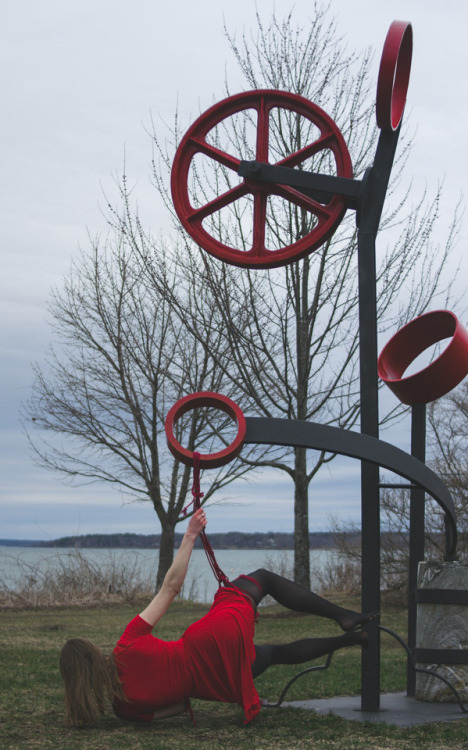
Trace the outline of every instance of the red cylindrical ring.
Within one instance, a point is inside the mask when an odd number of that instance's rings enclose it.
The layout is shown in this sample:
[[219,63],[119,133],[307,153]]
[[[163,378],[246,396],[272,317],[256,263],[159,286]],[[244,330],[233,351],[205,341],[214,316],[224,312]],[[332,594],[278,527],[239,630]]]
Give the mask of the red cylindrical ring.
[[183,448],[174,436],[173,427],[180,417],[189,410],[201,407],[212,407],[222,410],[237,422],[237,434],[233,442],[223,450],[212,454],[200,454],[200,468],[219,468],[238,456],[245,440],[246,426],[245,418],[240,408],[230,398],[214,392],[198,392],[189,395],[176,402],[167,415],[165,425],[167,444],[172,454],[184,464],[193,466],[193,452]]
[[401,21],[393,21],[390,27],[384,44],[378,77],[376,107],[376,116],[378,128],[385,130],[396,130],[400,123],[405,106],[411,68],[412,52],[412,27],[409,22]]
[[[426,403],[436,400],[451,391],[468,373],[468,332],[451,311],[439,310],[421,315],[400,329],[383,348],[378,361],[378,375],[404,404]],[[450,336],[451,340],[436,360],[420,371],[405,378],[401,377],[413,360],[430,346]]]

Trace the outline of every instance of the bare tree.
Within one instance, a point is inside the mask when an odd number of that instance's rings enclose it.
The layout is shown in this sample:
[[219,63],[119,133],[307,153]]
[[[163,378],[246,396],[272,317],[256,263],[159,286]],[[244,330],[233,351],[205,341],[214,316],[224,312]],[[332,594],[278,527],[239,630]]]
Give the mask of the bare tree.
[[[63,475],[73,482],[103,481],[116,486],[129,498],[152,502],[162,530],[157,583],[159,587],[173,557],[174,532],[191,487],[191,470],[171,457],[165,444],[164,423],[169,408],[183,395],[200,390],[221,391],[227,395],[233,390],[222,371],[206,352],[215,349],[222,358],[227,345],[220,329],[212,320],[217,310],[204,310],[209,324],[203,346],[181,319],[174,315],[166,298],[157,294],[153,285],[149,285],[144,259],[150,254],[166,289],[173,289],[179,282],[177,274],[179,249],[154,241],[144,233],[137,216],[131,211],[125,177],[121,185],[122,204],[118,211],[110,208],[110,228],[106,239],[91,241],[91,247],[74,261],[62,287],[54,290],[50,302],[54,345],[49,352],[45,366],[35,365],[32,395],[23,412],[24,421],[38,463]],[[189,449],[210,452],[222,449],[230,440],[228,419],[210,411],[200,409],[187,413],[176,425],[177,439]],[[204,503],[219,489],[248,470],[248,466],[234,463],[222,470],[209,472],[209,484],[205,488]],[[199,289],[198,302],[202,309],[208,300]]]
[[[334,236],[306,258],[278,270],[241,270],[223,265],[205,253],[198,254],[186,238],[186,256],[179,270],[181,284],[167,296],[182,315],[187,296],[191,296],[198,331],[209,331],[209,322],[190,289],[201,273],[212,304],[207,309],[216,308],[223,325],[227,349],[210,353],[240,396],[246,400],[250,414],[297,419],[350,428],[359,422],[358,349],[358,302],[356,256],[357,241],[354,216],[346,216]],[[299,94],[322,107],[338,125],[348,145],[357,178],[372,164],[377,136],[374,114],[374,84],[369,77],[370,50],[360,55],[347,50],[327,7],[315,2],[309,28],[295,24],[292,13],[280,21],[274,14],[266,25],[258,13],[256,30],[249,39],[244,33],[239,42],[226,30],[233,55],[249,89],[279,89]],[[424,195],[410,201],[409,188],[401,189],[401,173],[409,147],[403,138],[381,228],[378,256],[378,312],[380,332],[395,330],[425,309],[442,290],[441,273],[457,234],[458,219],[454,215],[443,249],[430,242],[438,221],[439,189],[434,196]],[[294,486],[295,580],[309,585],[309,488],[316,472],[334,456],[298,448],[286,455],[273,451],[257,464],[288,472]],[[269,199],[266,211],[266,237],[271,250],[293,244],[311,231],[317,218],[300,200],[289,202],[275,195]],[[253,196],[246,196],[240,201],[227,203],[218,211],[207,212],[205,225],[215,239],[241,251],[252,247]],[[194,207],[204,206],[239,183],[236,172],[212,154],[198,154],[190,173],[190,195]],[[309,121],[295,113],[277,108],[270,115],[269,161],[276,162],[315,141],[317,134]],[[248,110],[216,126],[208,136],[212,145],[230,155],[246,160],[255,158],[255,115]],[[180,135],[178,118],[174,138],[164,145],[155,137],[154,181],[162,197],[166,194],[167,176]],[[328,173],[335,168],[329,151],[324,148],[295,166],[299,169]],[[387,420],[396,417],[395,412],[383,416]]]
[[[381,589],[397,604],[406,605],[408,601],[408,593],[410,520],[410,496],[408,490],[382,490],[381,495],[381,518],[382,530],[380,552]],[[331,521],[330,528],[334,537],[334,545],[339,555],[342,568],[353,572],[355,580],[360,581],[362,558],[360,523],[350,521],[346,522],[335,518]],[[443,513],[437,503],[428,499],[425,508],[425,559],[443,559],[445,542]],[[345,585],[347,580],[343,577]]]

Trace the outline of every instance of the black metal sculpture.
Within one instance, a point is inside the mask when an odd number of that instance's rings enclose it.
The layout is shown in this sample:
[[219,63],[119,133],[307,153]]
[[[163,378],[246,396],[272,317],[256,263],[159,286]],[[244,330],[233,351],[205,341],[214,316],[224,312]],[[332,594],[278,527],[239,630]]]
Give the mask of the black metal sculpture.
[[[379,363],[380,375],[404,403],[412,404],[412,438],[411,455],[379,439],[377,321],[375,243],[399,136],[409,80],[412,54],[412,28],[408,22],[394,21],[390,27],[383,50],[378,78],[376,112],[380,134],[373,165],[367,169],[362,180],[353,179],[350,156],[340,131],[323,110],[299,96],[287,92],[255,91],[231,97],[212,107],[194,123],[182,140],[174,161],[171,186],[175,209],[185,229],[202,248],[227,263],[249,268],[267,268],[288,264],[313,251],[332,235],[348,209],[355,210],[358,235],[361,433],[291,420],[245,418],[235,404],[225,397],[214,393],[192,394],[173,406],[166,422],[168,445],[175,456],[186,463],[192,463],[193,454],[182,447],[174,437],[173,425],[184,411],[208,404],[223,409],[238,423],[238,433],[233,444],[218,456],[200,456],[201,467],[221,465],[238,455],[243,442],[300,446],[350,455],[361,460],[362,551],[362,611],[380,611],[380,487],[379,467],[385,467],[407,479],[411,490],[410,591],[415,591],[417,564],[424,556],[424,500],[426,492],[440,504],[446,516],[446,559],[455,559],[457,530],[454,506],[450,493],[438,477],[425,466],[425,403],[446,393],[468,374],[468,334],[451,312],[436,311],[429,327],[432,333],[420,335],[426,323],[419,318],[409,324],[418,330],[416,345],[409,330],[402,329],[383,351]],[[265,247],[266,203],[269,195],[278,195],[313,214],[316,222],[308,234],[292,245],[272,251]],[[269,114],[276,106],[304,116],[320,130],[318,139],[274,164],[268,162]],[[238,251],[213,238],[202,225],[203,220],[247,195],[253,195],[253,236],[251,249]],[[256,160],[244,162],[212,145],[206,136],[224,119],[249,108],[257,112]],[[238,174],[244,181],[203,206],[192,206],[187,185],[192,159],[200,153]],[[370,644],[362,656],[361,705],[364,711],[378,711],[380,703],[380,631],[377,623],[369,624]],[[431,383],[426,391],[421,390],[421,377],[415,384],[403,376],[406,367],[427,345],[451,335],[450,352],[444,351],[442,365],[422,374],[422,381]],[[327,149],[334,159],[336,175],[318,174],[295,168],[322,149]],[[409,649],[415,648],[416,605],[412,599],[409,610]],[[408,693],[414,694],[413,670],[408,670]]]

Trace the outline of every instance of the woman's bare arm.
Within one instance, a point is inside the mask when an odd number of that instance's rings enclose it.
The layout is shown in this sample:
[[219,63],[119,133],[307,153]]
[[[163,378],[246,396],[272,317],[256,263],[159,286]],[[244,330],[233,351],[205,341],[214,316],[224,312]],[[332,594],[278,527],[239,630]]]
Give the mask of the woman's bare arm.
[[191,518],[175,558],[165,577],[160,590],[146,608],[140,613],[140,617],[148,623],[153,626],[158,622],[165,613],[175,597],[179,592],[184,582],[188,566],[196,539],[206,526],[206,518],[203,509],[198,509]]

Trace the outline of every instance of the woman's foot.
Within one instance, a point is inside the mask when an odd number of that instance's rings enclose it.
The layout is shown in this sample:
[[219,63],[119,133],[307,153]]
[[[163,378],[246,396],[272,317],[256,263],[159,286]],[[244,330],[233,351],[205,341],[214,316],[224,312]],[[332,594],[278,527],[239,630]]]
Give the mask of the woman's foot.
[[337,621],[341,628],[346,632],[351,631],[360,626],[362,626],[372,621],[378,617],[379,613],[358,613],[351,610],[345,610],[343,614]]
[[363,630],[350,631],[346,633],[341,637],[345,642],[347,646],[359,645],[363,648],[367,648],[369,644],[369,637],[367,632],[364,628]]

